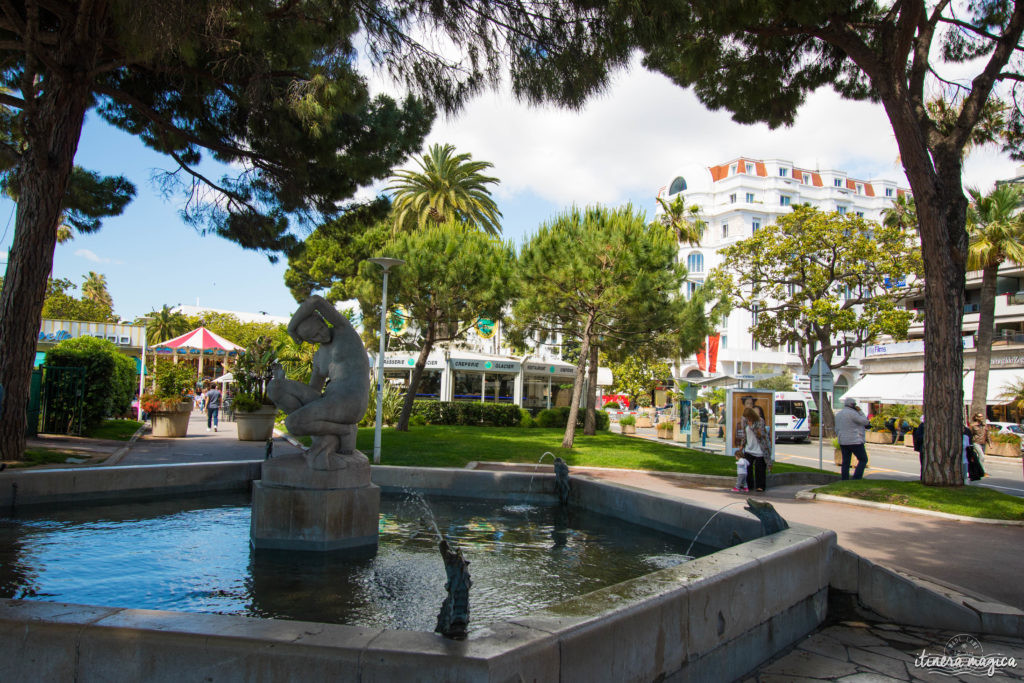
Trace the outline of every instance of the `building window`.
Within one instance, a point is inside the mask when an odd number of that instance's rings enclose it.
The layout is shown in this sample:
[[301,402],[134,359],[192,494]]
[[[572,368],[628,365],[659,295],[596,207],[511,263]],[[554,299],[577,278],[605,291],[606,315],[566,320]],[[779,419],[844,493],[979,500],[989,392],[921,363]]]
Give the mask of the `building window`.
[[863,184],[857,183],[856,186],[856,192],[858,195],[863,194],[864,187]]
[[723,349],[728,348],[728,339],[727,335],[723,334],[720,337],[720,348]]
[[745,165],[745,172],[748,174],[752,174],[755,172],[755,168],[753,164],[747,163]]
[[801,180],[802,184],[806,184],[805,185],[810,183],[810,174],[803,172],[801,175]]
[[737,172],[737,165],[733,163],[730,167],[730,175],[735,175]]
[[786,343],[786,349],[788,353],[796,353],[796,345],[794,342],[790,341]]
[[686,290],[686,294],[687,298],[692,297],[694,293],[698,290],[703,283],[703,280],[696,280],[694,281],[687,281],[685,284]]
[[843,183],[842,179],[838,178],[835,178],[833,182],[835,187],[842,187]]
[[865,215],[863,211],[857,211],[856,214],[857,217],[863,218]]
[[791,206],[791,197],[787,195],[780,195],[780,206]]
[[845,215],[847,210],[847,206],[837,206],[837,212],[841,215]]
[[684,191],[687,189],[687,185],[685,179],[681,177],[676,177],[671,183],[669,191],[669,195],[673,195]]
[[697,251],[688,255],[687,260],[687,268],[690,273],[699,273],[703,272],[703,255]]
[[789,176],[789,172],[788,168],[779,168],[778,173],[780,177],[787,177]]
[[722,238],[727,238],[729,233],[728,230],[728,223],[724,221],[721,225]]
[[737,199],[737,195],[734,193],[729,195],[729,203],[733,204],[736,203]]
[[894,195],[894,190],[891,188],[885,188],[885,196],[888,197],[893,197]]
[[745,199],[747,203],[754,203],[755,199],[754,193],[747,192],[746,195]]
[[752,234],[757,232],[760,228],[761,227],[760,222],[760,221],[756,219],[752,221],[751,225],[752,229]]

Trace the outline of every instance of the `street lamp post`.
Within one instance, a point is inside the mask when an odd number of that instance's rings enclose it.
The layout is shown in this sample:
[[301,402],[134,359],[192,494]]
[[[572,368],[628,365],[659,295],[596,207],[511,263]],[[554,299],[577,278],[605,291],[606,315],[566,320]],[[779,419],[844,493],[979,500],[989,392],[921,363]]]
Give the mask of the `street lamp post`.
[[380,464],[381,448],[382,410],[384,371],[385,339],[387,308],[387,293],[389,269],[405,264],[404,260],[386,257],[369,258],[369,261],[383,268],[383,283],[379,351],[377,362],[377,400],[376,404],[373,460],[374,464]]

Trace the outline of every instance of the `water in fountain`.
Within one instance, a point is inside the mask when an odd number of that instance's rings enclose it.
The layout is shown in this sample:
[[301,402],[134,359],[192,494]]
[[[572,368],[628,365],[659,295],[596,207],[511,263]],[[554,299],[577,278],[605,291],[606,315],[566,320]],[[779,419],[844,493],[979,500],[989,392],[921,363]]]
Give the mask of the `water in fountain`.
[[124,607],[233,614],[426,631],[433,631],[446,576],[438,564],[438,533],[458,543],[473,563],[473,620],[470,631],[684,561],[680,539],[580,509],[567,516],[556,506],[539,506],[529,518],[503,511],[499,503],[429,498],[430,515],[413,499],[385,496],[381,504],[379,553],[373,559],[343,560],[328,554],[252,551],[248,541],[250,513],[247,496],[201,498],[20,513],[18,519],[0,520],[0,597],[31,596],[43,600]]
[[735,501],[729,503],[715,511],[705,522],[700,528],[687,549],[685,555],[692,557],[691,553],[701,533],[710,523],[715,517],[727,508],[731,506],[744,503],[746,501]]

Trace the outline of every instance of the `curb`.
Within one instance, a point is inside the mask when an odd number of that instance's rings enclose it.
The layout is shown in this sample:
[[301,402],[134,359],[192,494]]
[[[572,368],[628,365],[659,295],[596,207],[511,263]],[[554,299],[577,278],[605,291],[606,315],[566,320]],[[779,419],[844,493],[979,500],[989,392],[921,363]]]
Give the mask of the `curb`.
[[818,500],[826,502],[831,502],[895,512],[900,512],[966,522],[1014,526],[1024,526],[1024,521],[1012,520],[1002,520],[987,518],[980,518],[941,512],[906,506],[874,502],[827,494],[816,493],[808,489],[797,492],[795,498],[803,500]]
[[144,422],[136,431],[129,440],[126,445],[120,448],[116,451],[108,458],[101,463],[100,466],[113,466],[119,464],[135,444],[142,434],[150,428],[149,424]]

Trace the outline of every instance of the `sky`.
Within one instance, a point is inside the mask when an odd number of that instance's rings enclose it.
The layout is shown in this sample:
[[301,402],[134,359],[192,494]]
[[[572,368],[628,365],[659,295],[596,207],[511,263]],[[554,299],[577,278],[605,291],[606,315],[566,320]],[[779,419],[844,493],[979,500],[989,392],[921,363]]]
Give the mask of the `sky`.
[[[656,193],[686,164],[714,165],[739,157],[787,159],[801,168],[842,170],[859,179],[887,178],[907,187],[892,132],[880,104],[844,101],[827,89],[809,96],[792,127],[773,131],[762,125],[746,126],[733,123],[726,111],[707,111],[691,92],[674,85],[664,77],[635,66],[618,74],[610,88],[578,112],[517,104],[506,91],[482,95],[455,117],[438,118],[424,145],[452,143],[458,152],[495,164],[489,173],[502,181],[492,192],[503,215],[503,236],[518,246],[542,224],[573,204],[634,205],[653,217]],[[78,236],[55,249],[53,275],[80,284],[90,270],[105,275],[117,315],[129,320],[164,305],[185,304],[287,316],[298,306],[283,283],[286,259],[271,265],[264,254],[248,251],[218,236],[199,234],[179,218],[180,196],[164,197],[151,179],[154,171],[173,168],[169,161],[90,113],[81,138],[75,163],[105,174],[124,174],[137,185],[138,195],[121,216],[107,219],[98,234]],[[995,149],[982,148],[967,158],[963,184],[989,190],[996,180],[1016,176],[1018,165]],[[7,252],[13,238],[14,204],[0,199],[0,255]],[[366,198],[382,190],[383,183],[360,192]]]

